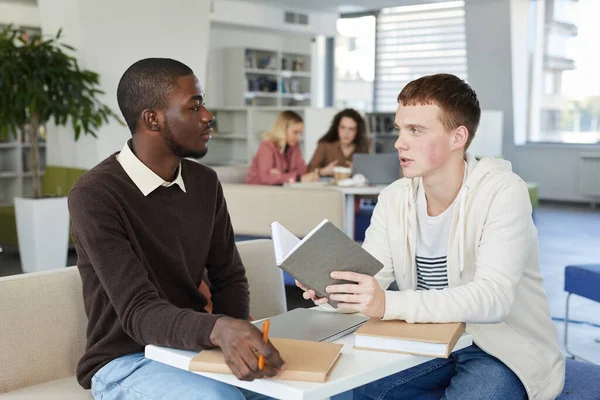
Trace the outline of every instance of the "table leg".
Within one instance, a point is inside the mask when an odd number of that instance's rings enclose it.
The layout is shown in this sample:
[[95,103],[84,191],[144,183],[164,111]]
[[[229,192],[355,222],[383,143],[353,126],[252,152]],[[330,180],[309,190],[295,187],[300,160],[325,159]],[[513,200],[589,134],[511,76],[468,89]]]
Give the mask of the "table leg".
[[346,194],[345,199],[345,207],[344,224],[344,228],[345,232],[348,236],[354,240],[355,218],[355,198],[354,194]]

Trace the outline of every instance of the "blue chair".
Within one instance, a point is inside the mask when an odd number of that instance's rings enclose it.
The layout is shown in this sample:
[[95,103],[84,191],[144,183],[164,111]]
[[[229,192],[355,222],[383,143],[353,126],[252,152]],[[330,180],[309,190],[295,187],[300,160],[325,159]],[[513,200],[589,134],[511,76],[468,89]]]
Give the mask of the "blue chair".
[[[569,356],[578,358],[582,360],[587,361],[586,359],[571,352],[568,348],[569,303],[572,293],[600,303],[600,264],[587,264],[585,265],[570,265],[565,268],[565,291],[568,292],[566,304],[565,321],[565,329],[564,340],[565,350]],[[600,399],[600,395],[597,397]]]

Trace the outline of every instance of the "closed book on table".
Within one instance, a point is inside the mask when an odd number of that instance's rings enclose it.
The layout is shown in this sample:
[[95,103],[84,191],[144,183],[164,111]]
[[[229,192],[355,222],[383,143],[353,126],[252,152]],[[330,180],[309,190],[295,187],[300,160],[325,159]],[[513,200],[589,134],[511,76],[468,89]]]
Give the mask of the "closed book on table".
[[[317,382],[325,382],[328,378],[341,354],[342,344],[338,344],[323,342],[315,342],[289,339],[271,338],[271,342],[279,352],[286,365],[274,379]],[[225,362],[223,354],[220,349],[203,350],[190,361],[189,371],[228,374],[233,374]],[[269,361],[265,359],[266,364]]]
[[355,331],[354,336],[356,349],[381,351],[412,354],[444,358],[448,358],[465,329],[465,323],[409,323],[397,320],[389,321],[383,321],[379,319],[371,319]]

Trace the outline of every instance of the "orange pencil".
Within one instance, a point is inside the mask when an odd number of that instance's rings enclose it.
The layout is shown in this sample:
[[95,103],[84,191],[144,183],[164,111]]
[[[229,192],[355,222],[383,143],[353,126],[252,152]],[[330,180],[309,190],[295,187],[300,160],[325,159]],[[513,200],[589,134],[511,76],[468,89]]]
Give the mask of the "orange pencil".
[[[268,338],[270,323],[269,319],[266,319],[263,325],[262,336],[263,341],[266,343],[268,342]],[[260,354],[258,362],[259,370],[262,370],[264,367],[264,355]]]

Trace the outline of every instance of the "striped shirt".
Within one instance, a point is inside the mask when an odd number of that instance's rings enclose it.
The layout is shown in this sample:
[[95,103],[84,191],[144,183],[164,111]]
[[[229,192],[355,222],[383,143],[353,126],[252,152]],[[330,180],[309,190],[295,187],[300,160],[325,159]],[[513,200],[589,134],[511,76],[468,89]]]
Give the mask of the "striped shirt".
[[428,216],[426,196],[421,179],[417,192],[417,199],[416,203],[417,221],[416,261],[417,271],[417,290],[442,289],[448,287],[447,268],[447,256],[451,222],[454,206],[454,202],[445,210],[440,214],[436,216]]
[[448,286],[446,256],[433,258],[422,257],[416,256],[417,274],[417,290],[442,289]]

